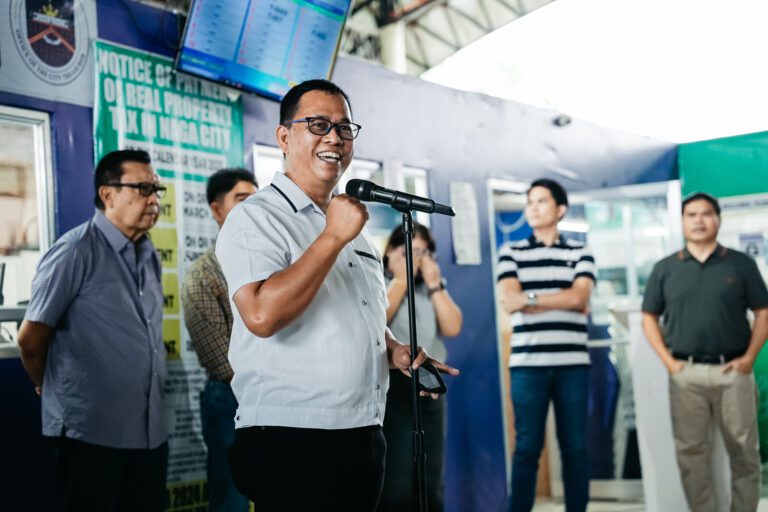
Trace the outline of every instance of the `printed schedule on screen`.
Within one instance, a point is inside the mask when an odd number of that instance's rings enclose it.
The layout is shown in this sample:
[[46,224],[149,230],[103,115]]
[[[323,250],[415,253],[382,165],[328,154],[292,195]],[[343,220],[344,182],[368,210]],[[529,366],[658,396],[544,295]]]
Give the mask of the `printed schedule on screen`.
[[277,99],[281,98],[294,85],[308,79],[330,77],[340,37],[352,0],[195,0],[190,12],[176,66],[177,70]]

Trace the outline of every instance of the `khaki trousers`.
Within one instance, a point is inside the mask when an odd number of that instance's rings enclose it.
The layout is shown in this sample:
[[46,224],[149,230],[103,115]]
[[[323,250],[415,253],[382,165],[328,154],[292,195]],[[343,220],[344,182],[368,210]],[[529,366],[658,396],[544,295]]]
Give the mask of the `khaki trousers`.
[[700,364],[688,362],[682,370],[670,376],[669,386],[671,412],[678,464],[687,500],[692,512],[715,512],[715,501],[712,491],[710,454],[711,443],[710,436],[713,423],[720,427],[730,461],[732,498],[731,512],[753,512],[757,510],[759,500],[761,471],[757,422],[757,390],[753,374],[745,375],[733,370],[723,374],[721,365]]

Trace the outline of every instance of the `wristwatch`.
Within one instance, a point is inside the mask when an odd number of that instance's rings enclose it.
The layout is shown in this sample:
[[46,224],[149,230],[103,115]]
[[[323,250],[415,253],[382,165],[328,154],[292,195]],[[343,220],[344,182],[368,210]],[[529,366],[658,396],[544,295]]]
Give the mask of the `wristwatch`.
[[527,306],[530,307],[534,307],[536,306],[538,302],[538,298],[536,293],[534,292],[528,292],[527,295]]
[[430,297],[435,293],[436,293],[445,289],[445,285],[442,279],[439,285],[433,288],[428,288],[428,296]]

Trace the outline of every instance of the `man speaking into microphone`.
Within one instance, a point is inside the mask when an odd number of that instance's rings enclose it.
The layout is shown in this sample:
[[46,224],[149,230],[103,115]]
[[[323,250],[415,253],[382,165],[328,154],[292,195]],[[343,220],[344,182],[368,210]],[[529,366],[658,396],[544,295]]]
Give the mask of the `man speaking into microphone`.
[[[386,444],[381,431],[390,367],[406,372],[411,363],[410,347],[397,341],[386,327],[386,294],[379,251],[362,230],[369,216],[364,205],[348,195],[331,195],[351,160],[360,126],[352,122],[348,97],[336,84],[323,80],[310,80],[291,89],[281,102],[276,138],[285,158],[285,174],[276,174],[273,183],[234,208],[222,228],[215,247],[235,308],[229,359],[235,374],[231,386],[239,404],[235,419],[236,437],[229,456],[237,489],[252,500],[257,511],[300,510],[374,511],[381,491]],[[413,362],[415,368],[428,360],[440,370],[455,375],[458,371],[434,360],[421,350]]]

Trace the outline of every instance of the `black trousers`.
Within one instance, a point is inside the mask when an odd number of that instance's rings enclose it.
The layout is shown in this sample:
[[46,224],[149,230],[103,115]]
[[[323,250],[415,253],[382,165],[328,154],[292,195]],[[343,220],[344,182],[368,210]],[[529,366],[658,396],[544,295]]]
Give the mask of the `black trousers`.
[[164,443],[156,449],[123,449],[100,446],[62,437],[55,439],[55,452],[60,500],[59,510],[66,512],[137,512],[163,512],[166,504],[166,479],[168,455],[168,444]]
[[382,487],[386,446],[381,427],[371,426],[362,428],[335,430],[307,429],[280,427],[253,427],[237,429],[234,442],[229,451],[230,464],[235,483],[240,493],[248,497],[254,504],[255,512],[290,511],[309,511],[360,512],[375,511]]

